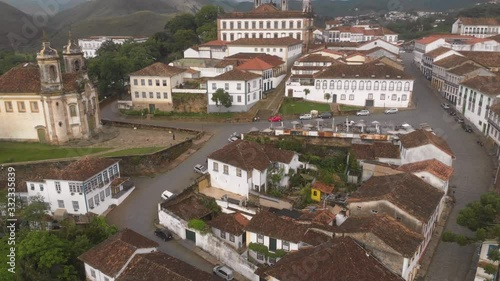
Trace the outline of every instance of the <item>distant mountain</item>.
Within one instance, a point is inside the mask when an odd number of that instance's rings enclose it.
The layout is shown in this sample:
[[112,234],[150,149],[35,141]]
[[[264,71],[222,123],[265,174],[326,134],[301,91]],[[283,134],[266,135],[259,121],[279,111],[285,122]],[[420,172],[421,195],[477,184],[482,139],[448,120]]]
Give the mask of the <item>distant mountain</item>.
[[[57,7],[51,8],[49,9],[54,9],[56,13],[73,7],[88,1],[90,0],[81,0],[59,1],[50,1],[28,0],[0,0],[0,1],[8,4],[27,14],[33,14],[37,12],[44,11],[47,13],[42,5],[52,3],[58,3]],[[68,2],[66,3],[59,4],[59,2]]]
[[14,45],[16,50],[22,50],[26,49],[31,42],[39,36],[38,32],[41,30],[35,27],[34,33],[26,34],[23,33],[23,27],[26,21],[32,22],[31,16],[26,14],[19,10],[5,3],[0,2],[0,49],[8,49],[12,50]]

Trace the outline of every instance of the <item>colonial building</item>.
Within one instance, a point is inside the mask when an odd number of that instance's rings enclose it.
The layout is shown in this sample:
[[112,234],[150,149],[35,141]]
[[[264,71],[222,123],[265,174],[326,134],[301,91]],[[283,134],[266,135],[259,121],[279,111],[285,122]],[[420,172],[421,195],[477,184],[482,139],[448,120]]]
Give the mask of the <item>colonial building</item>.
[[227,55],[232,56],[239,53],[263,53],[280,57],[285,63],[287,68],[292,65],[295,60],[302,55],[303,50],[302,45],[302,41],[289,37],[284,37],[280,38],[266,38],[262,39],[246,38],[241,39],[228,43]]
[[218,150],[211,153],[208,157],[208,169],[212,186],[237,194],[247,197],[251,191],[258,192],[266,192],[269,181],[268,178],[273,174],[281,174],[279,186],[288,186],[289,175],[290,170],[297,170],[302,164],[299,160],[298,154],[292,151],[277,149],[270,146],[257,144],[257,143],[239,140],[229,144]]
[[212,227],[212,232],[214,236],[219,238],[230,245],[236,249],[239,249],[246,245],[246,233],[244,229],[248,225],[249,221],[245,216],[240,213],[227,214],[223,213],[218,215],[208,223]]
[[400,140],[401,162],[403,164],[411,163],[434,159],[439,161],[446,165],[451,167],[455,156],[448,144],[445,140],[431,132],[421,129],[420,129],[408,134],[401,135]]
[[494,145],[495,151],[497,158],[500,154],[500,105],[499,101],[496,101],[490,108],[488,118],[488,123],[490,127],[490,129],[488,135],[491,140],[492,140]]
[[130,74],[130,92],[132,100],[132,107],[139,109],[148,109],[149,113],[153,113],[157,110],[166,111],[171,111],[173,107],[172,90],[183,82],[183,73],[187,70],[181,68],[170,66],[161,62],[157,62],[140,70]]
[[199,59],[197,58],[208,59],[222,59],[226,56],[227,50],[226,41],[218,40],[207,42],[203,44],[195,46],[189,48],[184,51],[184,58],[192,58]]
[[403,71],[376,61],[362,65],[351,65],[339,64],[334,65],[314,74],[306,76],[292,76],[287,84],[285,94],[289,97],[302,98],[318,102],[329,102],[360,106],[391,107],[408,107],[410,101],[412,97],[414,79]]
[[92,58],[96,56],[96,52],[102,45],[104,43],[109,41],[120,45],[128,41],[132,41],[138,43],[142,43],[147,41],[148,37],[144,37],[122,36],[90,36],[92,37],[82,38],[78,40],[78,44],[82,50],[85,58]]
[[423,73],[423,74],[428,80],[432,80],[434,62],[436,62],[449,56],[454,55],[461,55],[461,54],[448,48],[442,47],[438,48],[424,54],[422,60],[422,65],[421,69]]
[[218,33],[218,40],[232,41],[244,38],[274,38],[291,37],[299,40],[303,40],[307,45],[312,39],[313,14],[310,0],[303,0],[303,7],[302,11],[290,11],[288,8],[288,0],[281,0],[281,7],[279,8],[273,3],[262,4],[262,0],[254,0],[255,8],[249,12],[233,12],[220,15],[217,21]]
[[89,213],[102,214],[112,205],[119,205],[134,189],[134,185],[125,178],[121,178],[118,161],[114,159],[84,158],[84,159],[71,163],[62,169],[52,168],[48,171],[41,173],[33,171],[32,176],[26,179],[27,192],[18,194],[22,197],[28,197],[41,196],[48,206],[51,214],[57,217],[63,217],[68,214],[71,215],[85,215]]
[[[208,112],[218,112],[222,111],[227,112],[243,112],[247,111],[260,100],[262,99],[262,76],[251,72],[235,69],[207,80],[207,86],[208,104],[207,108]],[[212,99],[213,94],[220,88],[229,93],[233,104],[227,108],[220,104],[218,104],[214,101]]]
[[382,39],[388,42],[392,43],[396,43],[398,40],[398,35],[392,31],[386,28],[382,27],[354,26],[338,26],[336,27],[332,27],[324,31],[324,42],[365,42],[370,41],[376,39]]
[[27,63],[16,66],[0,77],[0,121],[0,139],[15,141],[38,141],[43,143],[60,144],[75,139],[82,139],[89,138],[101,129],[98,96],[96,89],[89,79],[85,69],[85,64],[82,51],[70,38],[68,44],[63,51],[64,73],[62,70],[58,51],[52,48],[49,41],[44,39],[42,50],[37,53],[37,64]]
[[262,82],[263,92],[267,92],[279,85],[284,78],[286,74],[286,69],[285,62],[276,56],[265,55],[265,57],[256,57],[247,61],[236,67],[236,69],[250,72],[262,76]]
[[490,131],[490,123],[488,122],[489,114],[489,108],[493,105],[496,98],[500,97],[499,87],[500,89],[500,78],[497,76],[485,77],[487,76],[479,76],[466,80],[460,84],[460,90],[458,95],[457,110],[463,114],[466,119],[485,135],[488,135]]
[[500,20],[493,18],[477,18],[459,17],[452,26],[452,33],[454,34],[467,35],[482,38],[488,37],[500,34]]

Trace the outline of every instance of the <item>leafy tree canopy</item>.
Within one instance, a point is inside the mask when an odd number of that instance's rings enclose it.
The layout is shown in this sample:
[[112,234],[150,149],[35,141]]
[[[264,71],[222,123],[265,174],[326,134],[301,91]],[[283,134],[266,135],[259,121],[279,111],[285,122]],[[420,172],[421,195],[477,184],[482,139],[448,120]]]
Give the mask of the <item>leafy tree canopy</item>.
[[224,90],[219,88],[220,89],[217,89],[215,93],[213,93],[211,100],[216,103],[216,106],[220,106],[221,105],[227,108],[231,107],[232,103],[231,97],[229,93]]

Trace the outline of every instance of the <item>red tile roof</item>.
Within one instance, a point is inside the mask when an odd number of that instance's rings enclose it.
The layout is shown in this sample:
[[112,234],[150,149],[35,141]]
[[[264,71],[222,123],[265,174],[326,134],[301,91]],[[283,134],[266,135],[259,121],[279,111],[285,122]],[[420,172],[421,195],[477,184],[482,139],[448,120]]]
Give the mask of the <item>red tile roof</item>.
[[461,76],[472,72],[482,68],[482,67],[476,65],[472,63],[465,63],[465,64],[458,66],[447,71],[452,74]]
[[300,242],[307,229],[307,224],[301,224],[290,219],[284,218],[272,213],[268,211],[261,211],[254,216],[250,221],[245,230],[251,232],[268,236],[273,238],[280,239],[291,242],[296,243]]
[[432,51],[425,53],[425,56],[427,56],[431,58],[435,58],[450,51],[452,51],[451,49],[444,47],[440,47]]
[[[352,238],[346,237],[341,238],[337,238],[314,247],[303,249],[286,255],[271,267],[266,268],[258,272],[261,277],[271,276],[278,280],[318,280],[341,281],[371,281],[375,280],[392,281],[403,281],[403,278],[392,272],[379,262],[379,260],[372,256],[356,242]],[[314,266],[314,270],[311,270],[311,266]]]
[[311,188],[316,189],[322,192],[327,194],[331,194],[332,193],[334,189],[334,185],[328,185],[320,181],[315,181]]
[[236,69],[231,70],[220,75],[214,77],[208,80],[234,81],[247,81],[260,78],[263,76],[257,74],[242,70]]
[[[423,235],[415,232],[406,227],[391,217],[386,215],[369,215],[371,216],[349,217],[347,220],[334,230],[335,233],[372,233],[393,249],[407,258],[412,258],[424,239]],[[370,244],[357,237],[358,242]]]
[[498,76],[477,76],[470,79],[466,80],[461,83],[460,84],[466,87],[474,89],[482,93],[496,97],[498,95],[500,95],[500,77]]
[[466,51],[461,51],[460,53],[472,60],[486,67],[491,67],[495,68],[500,67],[500,53],[498,52],[486,52]]
[[229,41],[219,40],[214,40],[212,41],[211,41],[204,43],[198,46],[226,46],[228,42]]
[[464,17],[460,17],[459,20],[465,25],[473,25],[492,26],[500,26],[500,20],[499,20],[495,18],[476,18]]
[[[498,115],[500,115],[500,103],[495,103],[497,104],[492,105],[490,108],[491,111]],[[500,182],[500,177],[498,181]]]
[[328,225],[332,223],[335,219],[335,215],[331,212],[330,211],[325,209],[325,210],[306,211],[300,216],[299,220],[304,221],[311,221],[311,222],[323,225]]
[[443,191],[437,189],[432,186],[413,174],[407,173],[403,174],[399,174],[383,176],[376,176],[372,177],[367,181],[355,192],[351,196],[348,200],[349,203],[364,202],[369,202],[385,200],[390,202],[399,208],[406,211],[410,215],[423,222],[427,223],[435,211],[441,200],[444,195]]
[[436,159],[428,160],[417,162],[406,164],[399,167],[398,170],[413,173],[425,171],[430,173],[443,180],[448,181],[453,173],[453,168],[444,164]]
[[221,280],[211,274],[201,270],[171,256],[161,252],[152,252],[154,253],[139,254],[134,257],[116,280],[117,281],[188,281],[197,281],[201,280],[212,281]]
[[210,154],[207,158],[234,166],[246,171],[251,171],[255,169],[262,171],[266,170],[272,162],[290,163],[296,153],[292,151],[278,149],[268,145],[263,145],[253,142],[242,140],[237,140]]
[[242,70],[268,70],[273,68],[273,65],[270,64],[257,57],[257,58],[252,59],[245,62],[241,65],[237,66],[237,68],[235,69]]
[[155,76],[170,77],[174,76],[183,72],[185,72],[185,69],[167,65],[167,64],[161,62],[157,62],[138,71],[131,73],[130,76]]
[[243,45],[246,46],[290,46],[302,44],[302,41],[291,37],[282,37],[280,38],[241,38],[237,40],[228,43],[228,45],[232,45],[239,46]]
[[473,39],[476,37],[456,34],[436,34],[416,40],[415,43],[417,43],[425,45],[433,42],[440,39]]
[[242,235],[246,226],[248,225],[249,221],[242,215],[238,213],[234,214],[225,214],[223,213],[218,215],[208,223],[212,227],[216,228],[222,231],[238,236]]
[[351,65],[337,64],[327,68],[324,70],[313,75],[318,79],[340,78],[367,79],[392,79],[390,80],[399,79],[413,79],[410,75],[403,71],[379,62],[371,62],[360,65]]
[[96,246],[87,251],[78,257],[83,262],[88,264],[92,267],[97,269],[106,275],[114,278],[126,264],[135,252],[137,249],[152,248],[157,248],[159,244],[149,239],[130,229],[124,229]]
[[439,60],[433,63],[434,65],[448,69],[458,66],[468,61],[470,61],[470,59],[464,56],[455,54],[453,54],[449,56]]
[[413,148],[423,146],[429,144],[431,144],[435,146],[439,149],[453,157],[456,157],[446,141],[431,132],[425,130],[419,129],[415,131],[405,135],[400,136],[400,140],[404,148]]

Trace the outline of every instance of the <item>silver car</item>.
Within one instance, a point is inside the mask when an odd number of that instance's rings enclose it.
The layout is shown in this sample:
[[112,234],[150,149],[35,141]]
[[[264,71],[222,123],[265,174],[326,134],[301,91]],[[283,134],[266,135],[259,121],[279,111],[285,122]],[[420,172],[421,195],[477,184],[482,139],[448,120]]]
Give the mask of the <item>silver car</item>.
[[233,270],[228,267],[224,265],[217,265],[213,268],[213,272],[215,276],[216,275],[224,279],[225,280],[233,280]]
[[384,113],[387,114],[394,114],[398,112],[398,109],[396,108],[392,108],[385,110]]
[[198,164],[194,166],[194,171],[197,173],[204,175],[208,173],[208,169],[204,166],[200,164]]
[[366,116],[370,115],[370,112],[367,110],[361,110],[357,112],[356,115],[359,116]]

